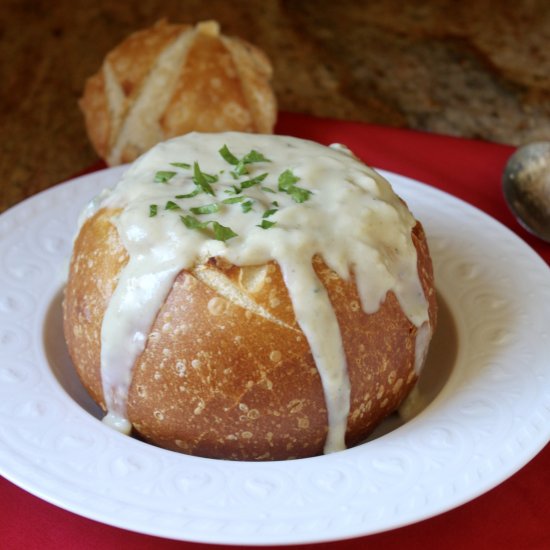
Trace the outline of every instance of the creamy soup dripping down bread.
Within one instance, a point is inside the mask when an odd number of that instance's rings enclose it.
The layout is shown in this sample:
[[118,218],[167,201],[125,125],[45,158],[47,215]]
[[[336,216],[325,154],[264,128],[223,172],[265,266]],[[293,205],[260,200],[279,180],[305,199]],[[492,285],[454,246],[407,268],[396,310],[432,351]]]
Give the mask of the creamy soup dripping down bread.
[[270,84],[272,66],[266,54],[259,48],[239,38],[223,35],[217,21],[205,21],[194,25],[169,23],[163,19],[151,27],[132,34],[107,54],[99,71],[88,79],[79,105],[85,117],[86,129],[96,151],[110,166],[132,161],[160,141],[192,131],[210,132],[233,131],[272,133],[277,111],[276,99]]
[[306,457],[344,449],[362,441],[384,417],[396,410],[415,384],[425,358],[437,315],[431,260],[422,228],[385,179],[354,157],[344,146],[328,147],[296,138],[231,132],[211,134],[192,133],[159,144],[137,160],[112,190],[105,191],[84,210],[74,248],[64,303],[64,328],[69,351],[85,387],[106,412],[105,422],[126,433],[132,430],[145,440],[164,448],[207,457],[243,460],[267,460]]

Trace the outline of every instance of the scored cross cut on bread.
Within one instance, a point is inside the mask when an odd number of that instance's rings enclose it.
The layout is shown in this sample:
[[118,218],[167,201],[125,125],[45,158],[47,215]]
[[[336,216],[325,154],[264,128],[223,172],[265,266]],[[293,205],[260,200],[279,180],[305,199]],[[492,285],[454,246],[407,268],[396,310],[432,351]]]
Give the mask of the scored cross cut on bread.
[[162,19],[150,28],[134,33],[108,54],[99,72],[87,80],[83,96],[79,103],[84,115],[88,134],[96,151],[110,166],[132,161],[160,141],[192,131],[217,132],[233,130],[247,132],[272,133],[276,118],[276,99],[269,83],[272,73],[272,66],[266,55],[258,48],[238,38],[221,35],[218,23],[214,21],[201,22],[195,26],[183,24],[171,24]]

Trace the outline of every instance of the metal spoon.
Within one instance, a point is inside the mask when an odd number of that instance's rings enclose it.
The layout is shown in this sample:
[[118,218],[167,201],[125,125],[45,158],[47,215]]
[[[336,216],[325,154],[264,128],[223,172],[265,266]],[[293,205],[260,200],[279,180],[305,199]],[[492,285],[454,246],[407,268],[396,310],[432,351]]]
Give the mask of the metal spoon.
[[537,142],[519,148],[510,158],[504,170],[502,182],[504,195],[506,201],[513,214],[522,226],[533,234],[545,241],[550,243],[550,142]]

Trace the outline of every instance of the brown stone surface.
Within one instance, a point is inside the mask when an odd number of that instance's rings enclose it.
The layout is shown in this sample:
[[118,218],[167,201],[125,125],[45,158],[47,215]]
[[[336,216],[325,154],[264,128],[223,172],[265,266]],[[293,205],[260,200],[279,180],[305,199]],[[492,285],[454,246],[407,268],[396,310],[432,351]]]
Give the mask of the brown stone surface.
[[216,18],[226,34],[238,35],[265,49],[275,67],[274,86],[281,110],[419,129],[447,134],[517,144],[550,137],[550,5],[546,0],[512,1],[441,0],[406,2],[394,0],[363,1],[357,0],[129,0],[122,2],[103,0],[0,0],[0,211],[94,163],[97,158],[89,143],[77,104],[85,78],[97,71],[105,54],[132,31],[151,25],[162,16],[181,23]]

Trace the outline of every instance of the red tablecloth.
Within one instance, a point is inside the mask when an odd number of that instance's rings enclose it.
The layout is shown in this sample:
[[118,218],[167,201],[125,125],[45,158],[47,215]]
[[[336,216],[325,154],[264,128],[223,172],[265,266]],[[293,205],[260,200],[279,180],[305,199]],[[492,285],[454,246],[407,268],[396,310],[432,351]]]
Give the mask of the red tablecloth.
[[[515,222],[502,199],[500,184],[502,169],[514,148],[490,143],[362,124],[319,119],[299,115],[281,114],[276,132],[315,140],[324,143],[340,142],[347,145],[368,164],[409,176],[444,190],[480,208],[515,231],[550,264],[550,246],[532,237]],[[425,521],[393,531],[343,542],[319,544],[316,548],[333,550],[361,548],[408,549],[443,548],[447,550],[468,548],[507,549],[550,549],[550,445],[544,450],[517,474],[488,493],[456,509]],[[179,542],[142,535],[103,525],[55,507],[23,491],[4,479],[0,479],[0,548],[9,550],[16,549],[64,550],[68,549],[89,550],[131,549],[188,550],[228,547]],[[291,548],[311,548],[311,546],[296,546]]]

